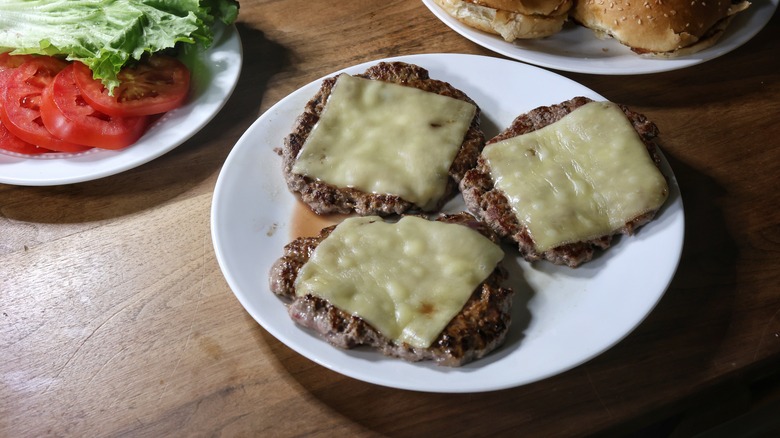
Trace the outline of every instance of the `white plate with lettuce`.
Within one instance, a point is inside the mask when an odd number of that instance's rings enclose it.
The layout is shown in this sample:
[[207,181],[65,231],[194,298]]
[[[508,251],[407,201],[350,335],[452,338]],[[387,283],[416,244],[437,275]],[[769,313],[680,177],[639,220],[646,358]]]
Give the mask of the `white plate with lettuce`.
[[[307,101],[316,93],[322,83],[319,79],[294,92],[265,112],[241,137],[226,160],[215,187],[211,216],[212,235],[217,259],[230,288],[250,315],[272,335],[313,362],[356,379],[389,387],[428,392],[476,392],[502,389],[530,383],[569,370],[614,346],[640,324],[663,295],[677,267],[682,248],[684,225],[683,203],[671,169],[665,162],[663,170],[670,180],[670,197],[658,216],[635,235],[616,239],[613,247],[577,270],[544,262],[533,264],[524,261],[508,246],[504,263],[511,276],[507,284],[515,290],[510,331],[504,345],[484,358],[457,368],[439,367],[428,362],[410,363],[364,348],[344,350],[333,347],[312,332],[297,326],[290,318],[283,302],[270,291],[268,277],[271,266],[283,253],[283,246],[294,238],[301,225],[300,205],[285,185],[280,157],[276,153]],[[392,58],[425,67],[433,78],[443,80],[464,91],[482,108],[482,126],[488,139],[510,124],[516,116],[538,106],[554,104],[579,95],[606,101],[598,93],[559,75],[526,64],[490,57],[456,54],[427,54]],[[463,210],[463,200],[459,196],[445,207],[448,212]],[[360,73],[379,60],[347,68],[346,73]]]
[[[165,114],[153,124],[138,142],[122,150],[91,149],[81,153],[52,153],[33,156],[0,151],[0,183],[31,186],[51,186],[89,181],[120,173],[148,162],[170,151],[183,143],[205,126],[222,108],[234,90],[240,74],[243,58],[241,42],[237,29],[232,25],[226,25],[201,11],[193,11],[192,20],[180,23],[166,22],[165,31],[169,33],[176,27],[182,26],[181,32],[189,32],[189,37],[177,41],[194,43],[179,51],[179,57],[190,69],[192,78],[189,97],[183,106]],[[36,41],[34,34],[51,36],[47,39],[66,46],[81,44],[93,34],[99,34],[85,20],[83,10],[69,19],[64,11],[61,15],[64,26],[73,26],[71,31],[55,36],[41,17],[34,17],[34,4],[44,2],[15,0],[0,3],[0,53],[16,48],[21,53],[57,54],[55,49],[18,49],[31,41]],[[112,43],[101,41],[101,55],[111,59],[140,56],[144,50],[157,51],[165,47],[166,43],[145,42],[134,49],[117,43],[110,54],[105,48]],[[99,59],[89,59],[89,54],[73,48],[67,50],[71,58],[93,63],[93,71],[100,69],[99,65],[113,64]],[[101,71],[104,79],[110,82],[112,74],[121,60]],[[63,8],[78,12],[80,1],[62,1]],[[31,29],[20,38],[11,25]],[[231,5],[226,1],[219,0],[208,2],[214,5]],[[48,1],[47,7],[52,8],[56,2]],[[141,0],[121,3],[148,3]],[[94,2],[88,2],[91,7],[101,7]],[[209,46],[204,48],[203,41]]]

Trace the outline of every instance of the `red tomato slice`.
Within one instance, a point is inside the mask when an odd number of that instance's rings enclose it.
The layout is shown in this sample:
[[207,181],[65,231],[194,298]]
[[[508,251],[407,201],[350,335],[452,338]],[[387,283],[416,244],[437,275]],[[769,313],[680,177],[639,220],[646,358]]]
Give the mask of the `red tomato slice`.
[[35,57],[32,55],[11,55],[7,52],[0,54],[0,71],[17,68],[18,67],[25,62],[30,60]]
[[[31,144],[20,139],[9,131],[0,120],[0,149],[26,154],[36,154],[52,152],[48,150]],[[0,90],[4,89],[6,80],[11,75],[13,67],[11,63],[6,63],[8,57],[4,54],[0,54]],[[0,108],[2,104],[0,101]]]
[[182,105],[188,95],[190,83],[190,72],[184,64],[175,58],[160,55],[156,55],[136,64],[124,68],[118,75],[120,85],[113,89],[113,97],[99,80],[93,79],[92,71],[83,63],[75,63],[75,78],[85,100],[93,107],[106,114],[123,117],[159,114],[172,110]]
[[148,117],[117,117],[108,115],[98,111],[84,101],[81,91],[75,82],[73,63],[61,71],[43,91],[40,109],[41,118],[45,127],[54,135],[64,140],[105,149],[120,149],[135,143],[144,133],[148,125]]
[[0,149],[23,154],[33,155],[52,152],[52,151],[34,145],[26,142],[17,137],[5,128],[5,125],[0,124]]
[[44,89],[67,64],[63,61],[50,57],[34,57],[13,70],[5,82],[5,86],[0,91],[0,120],[11,133],[29,143],[55,151],[76,152],[88,149],[86,146],[58,138],[51,134],[43,125],[40,112],[41,95]]

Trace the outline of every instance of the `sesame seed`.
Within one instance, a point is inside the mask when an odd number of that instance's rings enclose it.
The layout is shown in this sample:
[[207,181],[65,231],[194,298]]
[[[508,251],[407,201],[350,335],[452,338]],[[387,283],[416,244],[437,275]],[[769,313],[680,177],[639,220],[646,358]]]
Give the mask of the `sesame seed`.
[[642,20],[640,17],[637,21],[637,22],[640,26],[642,24]]

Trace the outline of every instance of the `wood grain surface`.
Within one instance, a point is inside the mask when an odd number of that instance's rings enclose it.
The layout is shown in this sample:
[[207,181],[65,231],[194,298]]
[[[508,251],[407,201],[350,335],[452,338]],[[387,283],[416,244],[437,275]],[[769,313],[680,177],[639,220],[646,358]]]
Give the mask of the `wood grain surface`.
[[648,75],[604,76],[558,72],[647,116],[661,129],[661,146],[679,181],[686,214],[686,236],[680,267],[661,303],[635,331],[611,350],[568,372],[515,389],[475,394],[432,394],[390,389],[350,379],[307,360],[275,339],[251,318],[231,292],[216,261],[209,228],[209,214],[215,183],[223,162],[240,136],[258,116],[294,90],[332,71],[367,61],[397,55],[446,52],[500,56],[470,42],[443,25],[420,1],[335,1],[243,1],[237,26],[244,48],[244,65],[235,93],[211,123],[179,148],[141,167],[95,181],[52,187],[0,186],[0,437],[80,436],[546,436],[623,435],[645,431],[681,433],[706,430],[778,400],[755,382],[771,381],[780,364],[780,78],[780,21],[776,15],[759,35],[730,54],[687,69]]

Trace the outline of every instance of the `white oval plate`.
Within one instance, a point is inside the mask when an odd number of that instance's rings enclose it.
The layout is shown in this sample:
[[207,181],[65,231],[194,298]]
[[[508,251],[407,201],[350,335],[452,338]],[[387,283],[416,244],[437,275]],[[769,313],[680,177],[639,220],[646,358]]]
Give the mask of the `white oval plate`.
[[[356,379],[390,387],[431,392],[473,392],[495,390],[525,384],[565,371],[607,350],[634,329],[654,307],[666,289],[676,269],[682,247],[684,218],[681,198],[671,170],[666,166],[665,173],[671,177],[671,197],[655,221],[642,228],[636,236],[620,238],[603,256],[575,270],[544,263],[532,265],[518,259],[510,248],[505,263],[513,276],[508,284],[516,290],[512,327],[505,345],[484,358],[459,368],[440,367],[429,363],[410,363],[384,356],[370,349],[341,350],[331,346],[311,332],[299,327],[289,318],[283,302],[268,290],[269,267],[283,254],[283,246],[291,240],[290,222],[297,199],[286,189],[281,170],[281,159],[273,150],[281,146],[297,115],[321,85],[319,80],[302,87],[269,109],[243,134],[228,157],[216,183],[211,214],[211,229],[217,260],[232,291],[251,316],[271,334],[302,355],[326,367]],[[557,103],[579,95],[605,101],[602,96],[562,76],[521,63],[482,56],[450,54],[430,54],[393,58],[426,67],[432,78],[444,80],[467,93],[483,109],[483,125],[489,138],[508,125],[516,116],[538,106]],[[361,73],[375,61],[348,68],[347,73]],[[448,205],[448,210],[462,209],[462,198]]]
[[189,100],[182,106],[165,114],[151,126],[147,132],[133,145],[119,151],[93,149],[77,154],[55,153],[32,156],[0,151],[0,183],[30,186],[50,186],[90,181],[119,173],[144,164],[172,150],[183,143],[204,127],[221,109],[232,93],[240,75],[242,60],[242,48],[239,34],[234,25],[217,29],[213,46],[206,50],[198,49],[184,55],[180,58],[191,70],[192,81]]
[[716,45],[691,55],[669,59],[656,59],[639,56],[612,38],[598,39],[592,30],[568,22],[562,31],[547,38],[518,41],[510,43],[497,36],[480,31],[467,26],[449,15],[431,0],[422,1],[437,18],[460,35],[485,48],[514,59],[543,67],[564,71],[608,75],[622,75],[655,73],[685,68],[716,58],[734,50],[753,38],[770,20],[778,4],[778,0],[757,0],[746,10],[736,15]]

